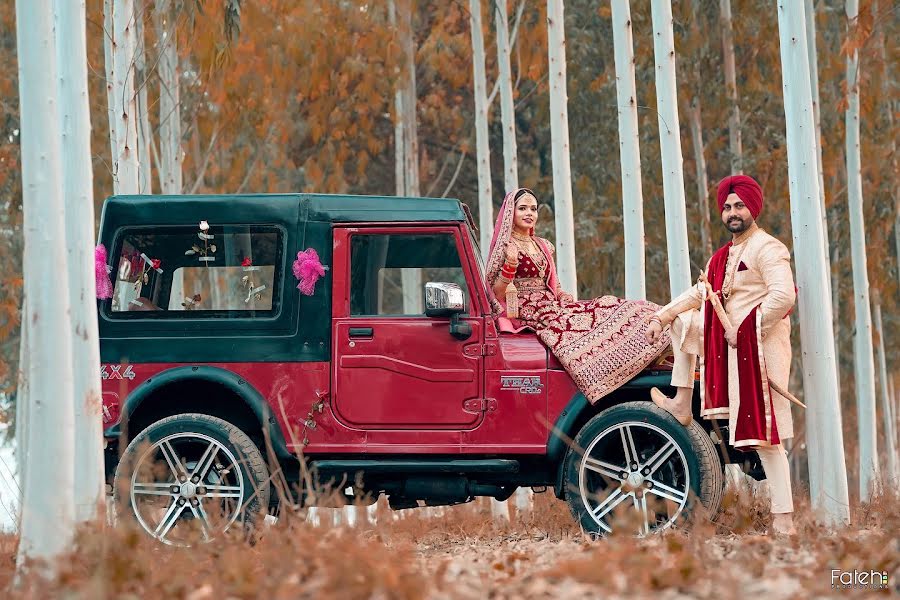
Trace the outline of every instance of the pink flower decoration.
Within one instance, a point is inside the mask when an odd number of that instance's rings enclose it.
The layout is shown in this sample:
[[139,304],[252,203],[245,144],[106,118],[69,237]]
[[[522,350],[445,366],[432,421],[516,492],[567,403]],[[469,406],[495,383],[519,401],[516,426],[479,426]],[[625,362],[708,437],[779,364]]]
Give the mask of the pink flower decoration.
[[99,299],[108,299],[112,297],[113,293],[113,288],[110,279],[107,264],[107,251],[104,245],[100,244],[95,249],[95,268],[96,290],[96,297]]
[[245,257],[242,262],[241,265],[243,267],[248,267],[252,266],[252,262],[251,258],[247,257]]
[[298,252],[297,258],[293,263],[293,273],[300,283],[297,286],[301,293],[308,296],[313,296],[315,289],[315,285],[319,278],[324,276],[328,267],[322,265],[315,249],[310,248],[306,250]]
[[151,265],[153,269],[157,270],[160,268],[161,264],[161,260],[159,259],[152,259],[151,261]]

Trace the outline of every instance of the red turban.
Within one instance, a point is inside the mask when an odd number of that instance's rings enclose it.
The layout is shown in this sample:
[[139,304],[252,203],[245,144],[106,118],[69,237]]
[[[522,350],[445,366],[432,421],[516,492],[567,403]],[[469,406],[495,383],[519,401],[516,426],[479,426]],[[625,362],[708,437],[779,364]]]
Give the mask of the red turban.
[[718,206],[721,213],[729,194],[733,193],[737,194],[747,207],[751,213],[754,219],[757,219],[763,204],[763,193],[760,185],[752,177],[745,175],[732,175],[724,178],[718,183],[717,198]]

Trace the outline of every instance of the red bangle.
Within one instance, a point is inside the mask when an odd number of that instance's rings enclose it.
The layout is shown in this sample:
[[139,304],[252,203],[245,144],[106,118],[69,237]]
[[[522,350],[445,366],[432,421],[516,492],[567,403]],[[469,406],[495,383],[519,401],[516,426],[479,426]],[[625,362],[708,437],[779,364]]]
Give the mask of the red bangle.
[[513,279],[515,276],[515,271],[509,271],[505,269],[501,270],[502,275],[509,279]]

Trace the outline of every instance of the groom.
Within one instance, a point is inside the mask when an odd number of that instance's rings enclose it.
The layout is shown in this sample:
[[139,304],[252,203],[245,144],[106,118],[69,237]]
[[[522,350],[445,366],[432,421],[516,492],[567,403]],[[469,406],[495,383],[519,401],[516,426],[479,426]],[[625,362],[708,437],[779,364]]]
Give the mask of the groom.
[[715,253],[707,265],[706,278],[724,307],[729,323],[721,322],[708,297],[706,283],[697,284],[652,316],[646,336],[651,343],[659,337],[664,327],[670,326],[676,359],[671,382],[678,392],[670,399],[655,387],[650,394],[654,403],[671,413],[685,426],[690,424],[695,354],[701,357],[701,416],[708,419],[729,418],[730,444],[741,450],[756,450],[761,460],[771,491],[774,532],[781,534],[794,534],[791,484],[787,458],[780,441],[793,436],[793,423],[788,400],[772,389],[770,381],[787,390],[791,362],[790,323],[788,316],[795,302],[795,291],[788,250],[781,242],[758,227],[756,220],[763,207],[763,191],[754,179],[743,174],[724,178],[718,185],[717,199],[723,223],[733,238]]

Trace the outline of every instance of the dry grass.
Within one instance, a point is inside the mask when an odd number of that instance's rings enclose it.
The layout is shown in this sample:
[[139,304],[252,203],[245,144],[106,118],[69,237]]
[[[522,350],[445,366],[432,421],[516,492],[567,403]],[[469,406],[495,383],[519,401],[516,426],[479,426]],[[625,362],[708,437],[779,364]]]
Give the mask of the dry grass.
[[546,598],[615,596],[660,597],[690,596],[724,598],[762,595],[768,598],[815,597],[866,593],[831,590],[831,569],[887,571],[895,591],[900,575],[900,506],[896,497],[883,497],[871,504],[853,507],[853,526],[830,531],[815,524],[806,503],[797,505],[798,537],[772,538],[764,535],[769,519],[764,500],[730,495],[717,522],[696,521],[691,529],[645,539],[621,535],[594,542],[581,535],[564,504],[545,494],[536,496],[534,515],[515,515],[511,524],[492,523],[486,502],[443,509],[441,515],[427,518],[422,510],[405,511],[402,519],[387,511],[379,512],[377,524],[350,528],[312,527],[301,519],[286,515],[251,544],[238,535],[189,550],[160,546],[130,528],[83,531],[73,552],[62,561],[56,578],[45,581],[32,572],[13,587],[16,540],[13,536],[0,537],[0,586],[5,598],[184,598],[194,600],[221,598],[377,598],[410,600],[424,598]]

